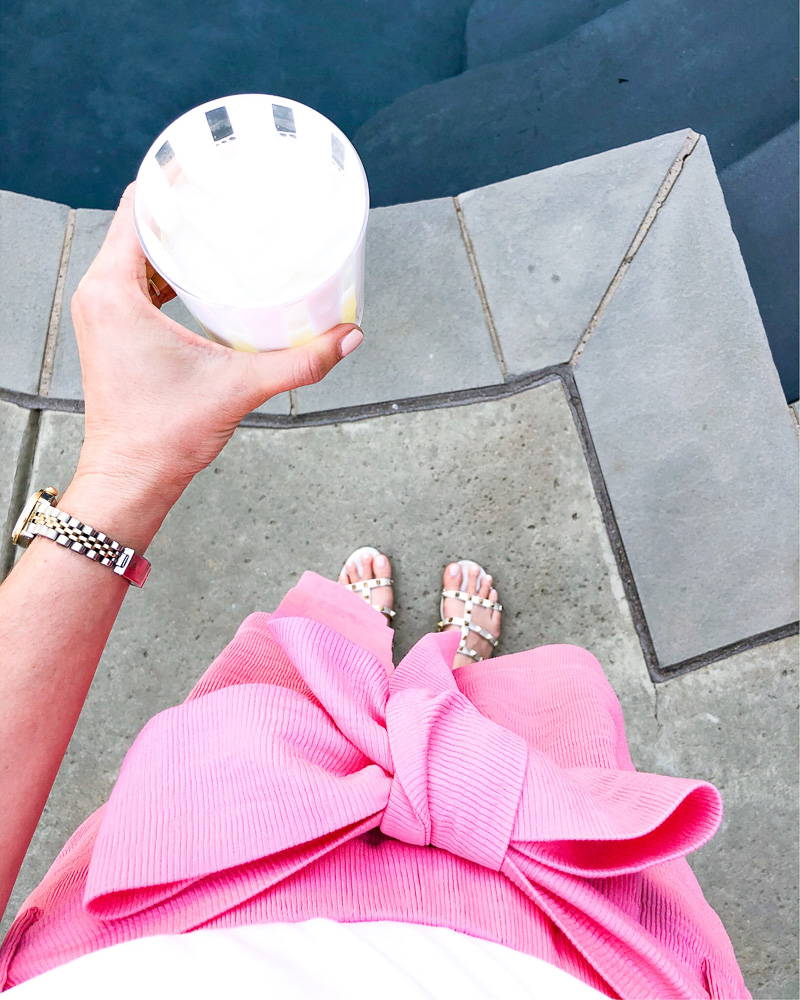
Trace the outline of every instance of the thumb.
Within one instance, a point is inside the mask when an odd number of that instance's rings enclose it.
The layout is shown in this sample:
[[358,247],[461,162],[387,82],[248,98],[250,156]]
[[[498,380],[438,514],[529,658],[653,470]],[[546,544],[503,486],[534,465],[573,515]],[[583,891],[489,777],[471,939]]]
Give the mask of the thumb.
[[250,377],[254,396],[261,398],[257,406],[276,394],[320,381],[340,360],[359,346],[363,340],[363,332],[354,324],[341,324],[301,346],[274,351],[249,354],[244,355],[250,365]]

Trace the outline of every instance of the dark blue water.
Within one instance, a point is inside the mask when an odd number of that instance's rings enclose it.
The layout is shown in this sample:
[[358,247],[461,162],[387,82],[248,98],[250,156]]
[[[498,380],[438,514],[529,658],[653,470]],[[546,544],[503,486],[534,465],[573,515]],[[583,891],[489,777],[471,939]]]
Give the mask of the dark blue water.
[[[1,187],[79,207],[113,208],[154,137],[172,120],[191,107],[228,93],[263,92],[288,96],[315,107],[345,130],[362,154],[376,205],[448,194],[689,125],[707,135],[788,399],[797,399],[797,160],[793,124],[797,122],[797,6],[794,0],[410,0],[232,0],[228,3],[142,0],[121,4],[87,0],[5,0],[0,11],[0,126],[4,135]],[[493,108],[491,134],[469,129]]]

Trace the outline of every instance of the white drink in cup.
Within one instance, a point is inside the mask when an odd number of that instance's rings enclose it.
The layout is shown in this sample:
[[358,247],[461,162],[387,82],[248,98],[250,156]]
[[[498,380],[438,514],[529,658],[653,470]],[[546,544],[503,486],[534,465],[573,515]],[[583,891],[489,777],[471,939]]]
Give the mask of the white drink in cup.
[[321,114],[298,102],[270,95],[243,94],[210,101],[182,115],[155,140],[138,171],[134,202],[135,225],[142,247],[153,267],[171,286],[212,339],[236,349],[254,351],[275,350],[304,343],[341,322],[360,323],[363,307],[365,238],[369,207],[368,183],[361,161],[345,135]]

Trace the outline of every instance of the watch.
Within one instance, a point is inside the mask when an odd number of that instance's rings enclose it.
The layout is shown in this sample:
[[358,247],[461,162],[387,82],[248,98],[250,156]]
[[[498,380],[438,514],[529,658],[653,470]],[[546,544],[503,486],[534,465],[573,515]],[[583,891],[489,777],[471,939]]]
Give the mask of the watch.
[[125,547],[103,533],[85,524],[53,504],[59,492],[55,487],[48,487],[32,494],[28,499],[12,531],[12,542],[26,548],[37,535],[52,539],[58,544],[111,568],[114,572],[139,588],[143,586],[151,567],[150,562],[129,547]]

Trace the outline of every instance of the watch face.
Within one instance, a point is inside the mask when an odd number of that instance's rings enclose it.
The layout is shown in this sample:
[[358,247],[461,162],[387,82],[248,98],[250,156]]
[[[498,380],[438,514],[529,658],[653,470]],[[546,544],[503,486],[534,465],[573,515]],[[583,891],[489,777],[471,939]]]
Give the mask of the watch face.
[[42,496],[46,494],[46,499],[51,502],[58,496],[58,490],[53,487],[48,487],[34,493],[28,498],[12,532],[12,543],[25,546],[29,543],[30,538],[21,538],[21,533],[25,529],[27,520],[32,516],[37,503]]
[[24,528],[28,519],[30,518],[39,499],[42,491],[37,491],[29,497],[25,504],[12,532],[12,543],[17,544],[19,540],[20,534]]

